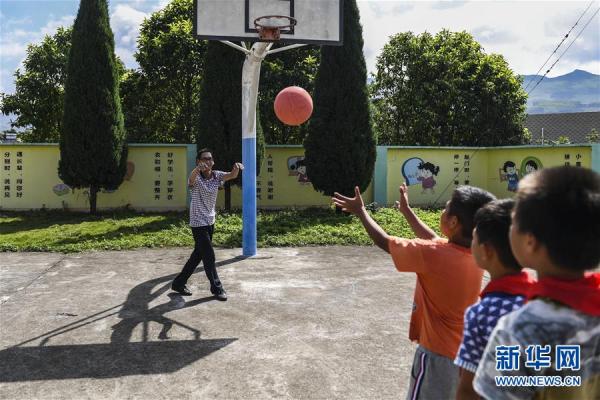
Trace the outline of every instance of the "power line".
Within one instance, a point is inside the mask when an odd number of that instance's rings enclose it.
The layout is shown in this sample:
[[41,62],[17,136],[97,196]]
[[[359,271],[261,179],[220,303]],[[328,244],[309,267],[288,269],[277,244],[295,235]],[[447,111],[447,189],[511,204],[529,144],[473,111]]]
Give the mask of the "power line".
[[584,26],[582,29],[575,38],[557,59],[550,67],[542,77],[538,80],[536,84],[527,94],[528,95],[532,93],[535,89],[558,62],[562,57],[575,42],[581,34],[586,28],[593,19],[598,13],[600,10],[600,8],[596,10],[596,11]]
[[[558,45],[549,56],[543,64],[538,70],[535,74],[536,75],[540,72],[550,59],[556,52],[568,37],[569,35],[572,31],[578,24],[581,19],[585,14],[594,2],[594,0],[592,0],[585,10],[583,12],[575,23],[570,29]],[[524,89],[526,91],[527,89],[531,84],[534,80],[535,79],[531,79]]]

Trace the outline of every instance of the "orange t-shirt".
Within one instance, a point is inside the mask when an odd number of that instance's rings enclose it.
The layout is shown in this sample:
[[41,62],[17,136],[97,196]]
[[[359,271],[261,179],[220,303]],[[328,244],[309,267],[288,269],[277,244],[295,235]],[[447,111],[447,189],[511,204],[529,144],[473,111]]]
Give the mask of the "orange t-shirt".
[[466,308],[477,301],[481,288],[483,271],[477,267],[469,249],[450,243],[445,239],[426,240],[420,239],[406,239],[391,237],[389,241],[389,251],[397,269],[402,272],[417,272],[417,281],[414,297],[413,312],[411,316],[409,338],[432,352],[454,359],[461,343],[463,333],[464,313]]

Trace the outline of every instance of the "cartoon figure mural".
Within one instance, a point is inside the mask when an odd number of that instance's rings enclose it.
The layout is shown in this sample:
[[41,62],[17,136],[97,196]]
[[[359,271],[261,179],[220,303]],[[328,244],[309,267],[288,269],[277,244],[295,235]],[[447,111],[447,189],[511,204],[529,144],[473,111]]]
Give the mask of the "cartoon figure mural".
[[419,175],[417,178],[422,184],[422,192],[424,195],[428,189],[433,195],[435,192],[433,188],[437,183],[433,177],[438,175],[440,168],[432,163],[430,162],[423,162],[418,165]]
[[303,183],[309,183],[310,181],[306,173],[306,167],[304,159],[303,159],[296,161],[296,170],[298,174],[298,182]]
[[124,180],[130,181],[135,171],[135,163],[134,163],[131,161],[127,161],[126,166],[126,173],[124,177]]
[[302,184],[306,184],[311,183],[307,175],[306,166],[304,159],[304,157],[300,156],[296,156],[288,158],[288,172],[290,176],[296,176],[298,177],[297,181]]
[[508,181],[507,191],[516,192],[518,187],[519,177],[516,167],[515,163],[512,161],[506,161],[504,164],[502,169],[500,169],[500,181]]
[[418,166],[423,162],[422,158],[414,157],[406,160],[403,164],[401,170],[404,180],[408,186],[415,185],[419,183],[418,177],[419,175],[419,171]]
[[408,159],[403,163],[402,170],[402,174],[407,185],[411,186],[421,183],[422,187],[422,193],[424,194],[429,190],[431,194],[435,193],[434,188],[437,183],[433,177],[438,175],[440,168],[432,163],[430,162],[426,162],[422,159],[417,157],[412,158]]
[[521,168],[521,176],[524,176],[532,172],[534,172],[542,168],[542,164],[538,158],[534,157],[527,157],[522,161]]
[[70,192],[71,188],[67,185],[63,183],[61,183],[56,185],[52,188],[54,193],[58,196],[62,196],[67,194]]

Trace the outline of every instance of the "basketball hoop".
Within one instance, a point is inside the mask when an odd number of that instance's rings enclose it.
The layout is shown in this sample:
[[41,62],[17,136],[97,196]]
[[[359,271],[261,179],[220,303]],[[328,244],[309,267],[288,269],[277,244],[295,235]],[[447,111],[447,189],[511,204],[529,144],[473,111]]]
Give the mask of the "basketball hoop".
[[295,18],[289,16],[275,15],[269,15],[265,16],[259,17],[254,20],[254,25],[258,32],[259,38],[266,41],[276,41],[280,40],[280,34],[293,32],[293,29],[297,22]]

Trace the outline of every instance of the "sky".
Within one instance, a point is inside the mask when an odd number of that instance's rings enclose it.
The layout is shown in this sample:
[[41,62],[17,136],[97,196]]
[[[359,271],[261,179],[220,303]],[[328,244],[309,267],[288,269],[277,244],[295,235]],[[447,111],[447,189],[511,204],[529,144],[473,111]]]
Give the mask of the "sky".
[[[369,72],[375,72],[376,59],[389,37],[397,33],[408,31],[418,34],[426,31],[435,34],[444,28],[454,31],[468,31],[482,44],[485,52],[502,54],[516,74],[535,74],[585,10],[590,6],[570,35],[543,70],[541,75],[570,44],[571,46],[547,76],[554,77],[579,69],[585,70],[600,75],[600,13],[593,14],[600,8],[600,0],[570,1],[458,1],[437,1],[357,0],[363,28],[364,52]],[[14,73],[24,60],[28,43],[40,43],[44,35],[53,35],[58,27],[72,25],[77,12],[79,1],[69,0],[0,0],[0,93],[14,93]],[[134,56],[139,28],[144,19],[167,4],[170,0],[111,0],[109,4],[111,26],[115,35],[116,53],[130,69],[137,67]],[[6,118],[1,118],[0,129],[6,129]],[[572,44],[573,40],[588,22],[587,26]]]

